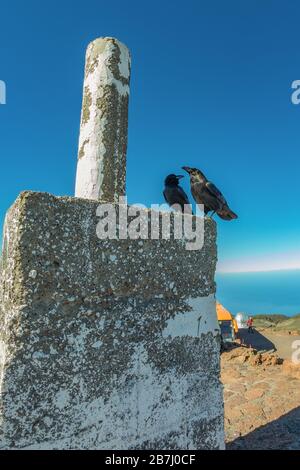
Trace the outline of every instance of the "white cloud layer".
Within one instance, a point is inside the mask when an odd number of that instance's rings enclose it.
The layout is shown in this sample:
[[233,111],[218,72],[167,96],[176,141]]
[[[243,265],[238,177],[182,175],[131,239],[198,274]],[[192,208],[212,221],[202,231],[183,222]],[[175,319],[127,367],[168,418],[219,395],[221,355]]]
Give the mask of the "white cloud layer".
[[296,251],[290,252],[275,253],[271,255],[260,256],[253,254],[253,256],[242,257],[238,259],[220,261],[217,267],[217,271],[221,273],[224,272],[232,273],[237,272],[253,272],[266,271],[285,270],[300,269],[300,251]]

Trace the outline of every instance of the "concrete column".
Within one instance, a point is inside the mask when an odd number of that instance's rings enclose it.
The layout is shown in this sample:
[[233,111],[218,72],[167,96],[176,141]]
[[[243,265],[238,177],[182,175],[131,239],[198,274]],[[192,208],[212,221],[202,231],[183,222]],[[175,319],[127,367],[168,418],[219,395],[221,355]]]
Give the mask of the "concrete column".
[[[56,197],[46,193],[23,192],[9,211],[5,221],[3,257],[0,267],[0,394],[0,449],[179,449],[224,449],[223,389],[220,380],[220,333],[216,313],[214,273],[217,259],[216,242],[216,223],[208,218],[205,222],[204,245],[201,250],[187,250],[187,239],[173,240],[175,219],[171,216],[171,240],[100,240],[95,235],[95,227],[99,220],[96,213],[98,201]],[[155,212],[144,209],[144,215],[150,224]],[[58,224],[53,231],[53,220]]]
[[128,116],[129,84],[130,80],[130,53],[126,46],[115,39],[107,37],[94,40],[87,48],[80,133],[75,195],[76,197],[111,202],[117,202],[120,196],[125,195]]

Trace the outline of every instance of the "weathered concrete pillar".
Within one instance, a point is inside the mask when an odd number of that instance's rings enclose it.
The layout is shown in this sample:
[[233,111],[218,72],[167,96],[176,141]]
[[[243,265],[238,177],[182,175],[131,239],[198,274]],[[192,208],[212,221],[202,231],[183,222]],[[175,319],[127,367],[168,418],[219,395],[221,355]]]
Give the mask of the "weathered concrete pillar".
[[129,85],[130,77],[130,53],[126,46],[115,39],[109,38],[99,38],[89,44],[87,49],[80,134],[75,196],[82,198],[112,202],[117,202],[120,196],[125,195],[128,116]]
[[[59,198],[47,194],[27,192],[21,194],[6,217],[1,271],[0,298],[0,449],[224,449],[222,386],[220,382],[220,338],[215,305],[216,223],[208,218],[205,222],[204,247],[200,250],[188,251],[185,240],[101,240],[96,235],[98,202],[65,197]],[[145,215],[152,218],[153,212],[145,209]],[[174,233],[174,219],[172,215],[171,233]]]

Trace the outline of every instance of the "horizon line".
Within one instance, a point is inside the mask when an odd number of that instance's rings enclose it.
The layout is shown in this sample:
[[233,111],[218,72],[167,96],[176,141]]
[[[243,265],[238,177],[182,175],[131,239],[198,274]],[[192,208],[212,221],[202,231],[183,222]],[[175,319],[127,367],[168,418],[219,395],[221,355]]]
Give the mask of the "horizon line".
[[295,267],[297,268],[285,268],[277,269],[279,268],[269,269],[260,269],[254,270],[256,269],[248,270],[234,270],[232,271],[216,270],[216,274],[239,274],[258,273],[266,273],[273,272],[292,271],[300,271],[300,267]]

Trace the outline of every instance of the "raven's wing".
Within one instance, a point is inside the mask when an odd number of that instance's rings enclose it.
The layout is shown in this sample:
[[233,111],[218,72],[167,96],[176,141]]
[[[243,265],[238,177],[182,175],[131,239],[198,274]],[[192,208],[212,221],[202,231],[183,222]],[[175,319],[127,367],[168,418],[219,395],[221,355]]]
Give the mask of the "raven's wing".
[[184,190],[179,186],[177,188],[179,197],[183,204],[190,204],[189,201],[188,197]]
[[166,190],[166,188],[163,192],[163,195],[165,200],[168,205],[169,203],[167,196]]
[[[175,205],[176,204],[180,205],[180,206],[183,212],[184,208],[184,204],[185,205],[191,206],[189,202],[188,197],[184,191],[180,186],[175,186],[177,187],[166,187],[163,192],[164,197],[167,203],[171,206]],[[190,206],[190,209],[186,209],[188,213],[192,213],[192,210]]]
[[217,187],[212,183],[208,181],[207,183],[206,181],[206,187],[210,193],[218,199],[223,205],[227,205],[227,202],[223,195]]
[[187,214],[193,214],[192,208],[189,201],[187,194],[185,192],[181,187],[182,186],[178,186],[177,189],[177,195],[178,199],[177,203],[178,203],[181,205],[182,211],[186,213]]

